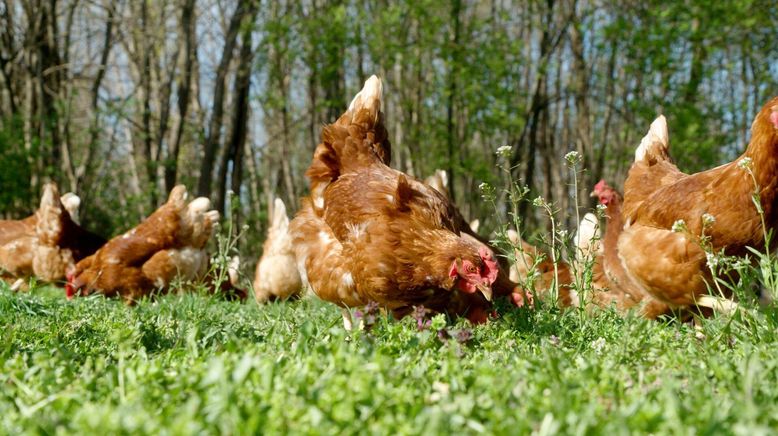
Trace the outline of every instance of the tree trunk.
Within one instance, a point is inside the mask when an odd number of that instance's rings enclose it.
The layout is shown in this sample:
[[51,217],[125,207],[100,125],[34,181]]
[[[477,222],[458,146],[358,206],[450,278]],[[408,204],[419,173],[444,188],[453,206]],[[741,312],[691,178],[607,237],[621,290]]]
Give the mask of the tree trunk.
[[[239,195],[242,180],[243,160],[243,153],[248,131],[247,123],[249,112],[249,99],[253,58],[254,51],[252,47],[251,33],[258,10],[258,1],[252,1],[250,7],[249,18],[243,25],[244,30],[241,34],[241,46],[236,76],[234,83],[234,95],[231,134],[220,163],[218,183],[218,195],[216,199],[216,205],[219,211],[223,214],[229,205],[226,204],[227,176],[229,163],[232,163],[231,189]],[[234,221],[238,217],[233,217]]]
[[454,120],[454,106],[456,102],[457,86],[457,77],[458,71],[456,67],[459,62],[460,16],[462,5],[461,0],[453,0],[451,13],[452,27],[452,33],[450,37],[449,69],[446,123],[446,133],[448,164],[449,192],[452,200],[456,202],[456,173],[454,164],[457,160],[454,155],[456,142]]
[[184,59],[183,74],[178,75],[179,79],[177,86],[177,102],[179,119],[174,138],[168,149],[168,153],[165,165],[165,187],[168,192],[177,184],[178,164],[182,138],[186,124],[191,95],[194,61],[197,55],[197,46],[195,34],[197,20],[195,16],[195,0],[183,0],[179,31],[184,41]]
[[224,94],[227,75],[232,58],[240,26],[249,9],[249,5],[254,0],[240,0],[230,21],[225,37],[225,41],[220,62],[217,68],[215,81],[211,116],[208,125],[207,134],[204,145],[204,153],[201,165],[197,192],[199,196],[210,197],[212,188],[213,170],[217,149],[221,141],[221,126],[223,121],[224,105]]

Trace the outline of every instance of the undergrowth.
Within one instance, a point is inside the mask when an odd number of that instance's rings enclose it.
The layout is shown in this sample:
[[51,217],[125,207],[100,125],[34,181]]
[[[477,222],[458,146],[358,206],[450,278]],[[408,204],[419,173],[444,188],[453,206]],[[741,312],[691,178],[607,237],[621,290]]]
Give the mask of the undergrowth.
[[441,339],[433,327],[421,329],[411,316],[399,322],[378,315],[370,331],[344,332],[337,308],[312,299],[264,306],[234,303],[199,294],[169,295],[128,307],[121,302],[92,297],[67,302],[58,290],[44,288],[21,294],[0,290],[0,386],[0,432],[9,434],[40,433],[327,433],[502,433],[677,433],[764,432],[778,425],[778,348],[776,340],[777,312],[771,309],[703,320],[700,329],[670,320],[653,322],[604,311],[581,317],[573,311],[561,312],[553,308],[508,310],[496,321],[474,328],[459,320],[449,330],[470,330],[472,337]]

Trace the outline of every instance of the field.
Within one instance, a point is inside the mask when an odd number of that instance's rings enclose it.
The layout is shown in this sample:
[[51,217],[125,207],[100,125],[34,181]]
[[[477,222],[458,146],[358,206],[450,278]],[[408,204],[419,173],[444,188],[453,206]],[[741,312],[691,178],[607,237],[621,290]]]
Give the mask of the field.
[[775,334],[778,316],[774,311],[740,311],[733,317],[704,320],[701,329],[674,321],[650,322],[635,318],[622,319],[610,311],[595,314],[549,309],[505,311],[500,320],[473,328],[461,321],[445,326],[450,338],[441,340],[434,330],[445,321],[438,317],[433,326],[420,331],[414,318],[397,322],[378,316],[371,330],[345,333],[337,308],[312,299],[265,306],[232,303],[200,295],[172,295],[131,307],[99,297],[67,302],[59,289],[43,288],[22,295],[0,290],[0,434],[150,433],[163,434],[223,433],[228,434],[267,433],[344,434],[363,433],[438,434],[445,433],[552,434],[556,433],[767,434],[778,425],[778,351]]

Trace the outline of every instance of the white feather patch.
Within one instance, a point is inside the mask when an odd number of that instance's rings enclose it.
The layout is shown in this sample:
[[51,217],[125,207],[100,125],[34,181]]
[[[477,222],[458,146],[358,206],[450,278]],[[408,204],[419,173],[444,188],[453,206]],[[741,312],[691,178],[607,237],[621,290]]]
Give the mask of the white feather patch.
[[361,223],[356,224],[352,223],[347,223],[346,226],[353,239],[358,239],[365,235],[366,223]]
[[354,286],[354,282],[352,274],[349,271],[342,276],[342,280],[341,280],[346,289],[352,288]]
[[640,144],[635,152],[635,162],[640,161],[645,159],[648,148],[652,146],[655,143],[659,143],[666,148],[668,147],[669,138],[666,118],[662,115],[661,115],[655,119],[650,126],[648,133],[642,138]]

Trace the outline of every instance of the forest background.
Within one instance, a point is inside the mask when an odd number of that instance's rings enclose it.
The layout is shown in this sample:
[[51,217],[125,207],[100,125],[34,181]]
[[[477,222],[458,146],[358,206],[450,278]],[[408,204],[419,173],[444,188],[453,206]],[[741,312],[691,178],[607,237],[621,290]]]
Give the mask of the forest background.
[[[239,246],[255,260],[266,229],[267,208],[278,195],[293,213],[308,187],[304,175],[323,125],[337,119],[369,74],[384,78],[384,110],[393,147],[393,166],[422,179],[440,168],[449,172],[449,190],[467,218],[480,218],[487,232],[507,215],[506,198],[499,198],[497,214],[479,195],[479,184],[504,185],[509,175],[498,169],[497,147],[510,146],[510,177],[530,188],[529,199],[540,195],[555,205],[566,225],[573,226],[573,175],[563,158],[568,151],[579,151],[578,197],[592,206],[587,194],[601,177],[620,187],[638,142],[658,113],[668,116],[673,155],[683,171],[696,171],[727,161],[744,149],[751,121],[761,105],[778,91],[778,9],[771,1],[587,1],[583,0],[505,1],[398,1],[114,0],[1,0],[0,5],[0,191],[0,218],[21,218],[35,210],[42,184],[51,179],[82,197],[81,222],[106,237],[128,229],[155,209],[175,184],[183,183],[200,195],[208,195],[226,216],[249,227]],[[527,201],[519,211],[531,229],[542,229],[548,223]],[[228,191],[238,193],[231,208]]]

